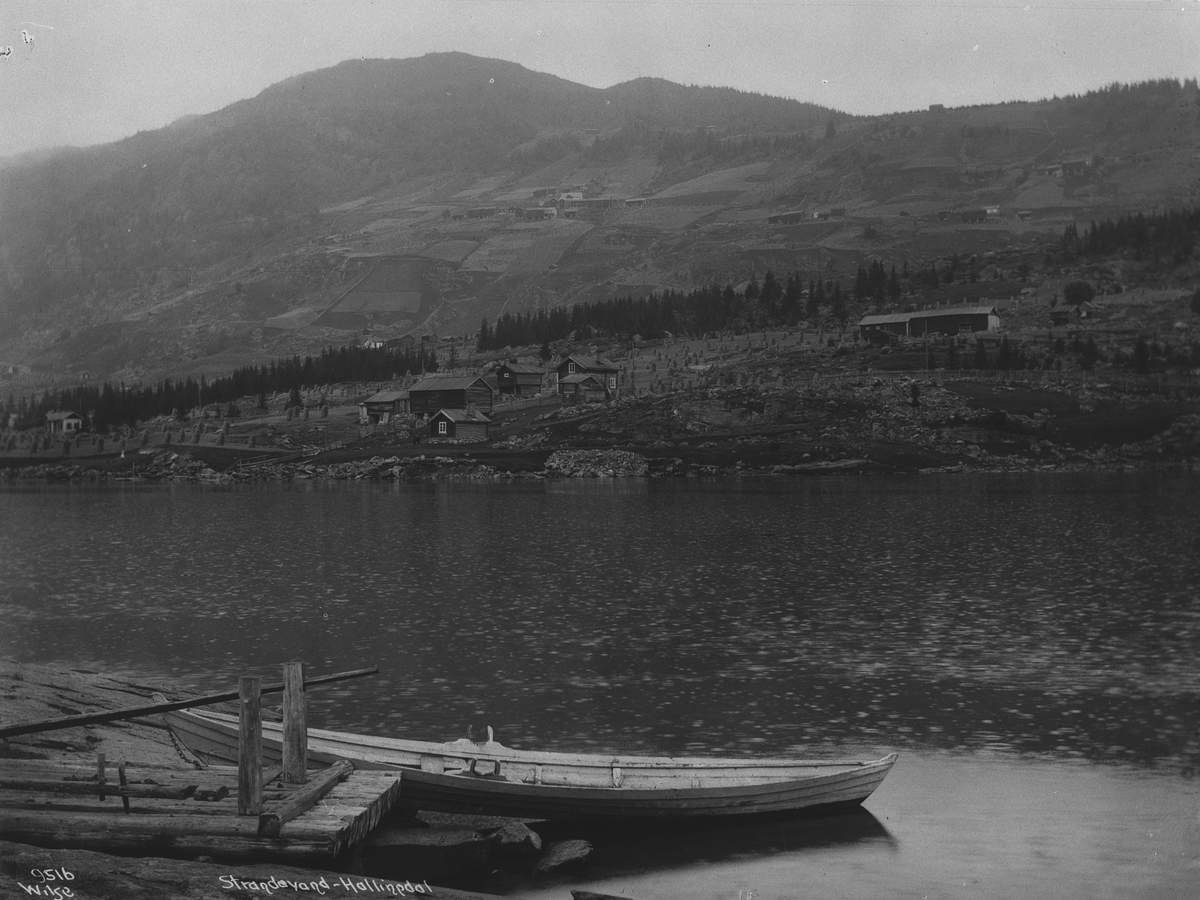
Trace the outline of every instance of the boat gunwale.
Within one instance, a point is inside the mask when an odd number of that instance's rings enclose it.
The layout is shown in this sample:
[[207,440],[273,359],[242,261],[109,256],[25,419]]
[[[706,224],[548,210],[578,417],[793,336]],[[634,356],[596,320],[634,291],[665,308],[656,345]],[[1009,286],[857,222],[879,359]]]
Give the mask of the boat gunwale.
[[[418,757],[409,765],[395,763],[395,768],[414,768],[419,765],[419,756],[425,755],[526,764],[556,764],[585,768],[610,769],[615,766],[625,769],[713,769],[732,768],[843,769],[849,772],[867,770],[894,763],[898,755],[894,752],[877,759],[852,759],[810,760],[778,757],[762,758],[627,756],[597,754],[517,750],[497,744],[499,751],[484,744],[434,743],[309,728],[308,738],[348,747],[408,753]],[[235,733],[239,722],[236,716],[210,711],[183,710],[163,714],[164,718],[203,719],[226,735],[231,728]],[[264,737],[270,732],[272,739],[282,734],[282,724],[273,722],[262,722]],[[815,775],[789,775],[781,773],[779,778],[768,783],[819,777]],[[320,753],[337,753],[337,747],[309,747]]]

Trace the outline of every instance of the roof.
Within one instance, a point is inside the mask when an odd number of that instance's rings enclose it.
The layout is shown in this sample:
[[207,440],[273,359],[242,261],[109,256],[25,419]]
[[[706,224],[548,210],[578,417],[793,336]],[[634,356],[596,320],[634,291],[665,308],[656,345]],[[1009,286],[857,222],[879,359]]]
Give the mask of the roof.
[[391,403],[396,401],[409,399],[409,391],[405,390],[383,390],[367,398],[362,402],[367,403]]
[[473,412],[467,410],[457,409],[448,409],[444,408],[437,411],[432,418],[439,416],[443,416],[452,421],[458,423],[466,423],[491,424],[491,420],[485,415],[477,411]]
[[998,315],[997,310],[992,306],[971,306],[949,307],[937,309],[901,313],[864,316],[858,323],[859,327],[866,326],[905,323],[914,319],[924,319],[951,316],[970,315]]
[[560,379],[560,383],[565,384],[581,384],[588,380],[592,380],[602,387],[603,385],[602,381],[593,373],[588,373],[578,373],[566,376]]
[[473,375],[463,376],[435,376],[424,377],[410,387],[409,393],[445,390],[464,390],[474,386],[477,382],[489,388],[492,388],[482,377]]
[[516,374],[534,374],[543,375],[545,370],[540,367],[531,364],[515,363],[503,363],[497,368],[504,368]]
[[53,421],[60,421],[69,418],[78,418],[82,419],[81,415],[73,411],[54,411],[46,412],[45,419]]
[[885,314],[864,316],[858,323],[859,326],[865,326],[889,324],[899,324],[906,323],[911,317],[912,313],[902,313],[900,314]]
[[906,314],[910,319],[917,318],[927,318],[957,315],[998,315],[995,306],[977,305],[975,306],[947,307],[939,309],[918,311]]
[[[594,358],[571,354],[562,362],[573,361],[585,369],[610,370],[617,370],[618,366],[600,355]],[[558,364],[561,368],[562,363]]]

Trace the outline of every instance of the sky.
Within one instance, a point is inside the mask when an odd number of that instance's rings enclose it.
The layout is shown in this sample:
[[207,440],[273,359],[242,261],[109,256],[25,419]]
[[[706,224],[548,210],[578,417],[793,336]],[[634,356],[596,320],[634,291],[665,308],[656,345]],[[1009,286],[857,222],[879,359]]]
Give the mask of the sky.
[[404,58],[450,50],[506,60],[597,88],[645,75],[685,84],[717,85],[813,102],[855,114],[878,114],[923,108],[932,103],[958,106],[1079,93],[1113,83],[1200,75],[1200,0],[736,0],[223,0],[31,0],[0,0],[0,157],[55,146],[104,143],[165,125],[184,115],[208,113],[254,95],[281,79],[355,58]]

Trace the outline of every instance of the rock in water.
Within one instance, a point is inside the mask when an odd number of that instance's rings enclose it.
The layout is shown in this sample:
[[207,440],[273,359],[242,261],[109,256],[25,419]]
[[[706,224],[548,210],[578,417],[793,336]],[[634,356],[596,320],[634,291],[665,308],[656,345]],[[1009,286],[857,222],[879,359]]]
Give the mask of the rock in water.
[[516,822],[505,826],[489,836],[488,841],[496,851],[504,855],[527,856],[535,855],[542,850],[542,841],[539,835],[522,823]]
[[547,846],[544,854],[538,861],[534,867],[534,872],[546,872],[566,866],[581,863],[585,860],[592,850],[592,845],[587,841],[575,839],[551,843]]

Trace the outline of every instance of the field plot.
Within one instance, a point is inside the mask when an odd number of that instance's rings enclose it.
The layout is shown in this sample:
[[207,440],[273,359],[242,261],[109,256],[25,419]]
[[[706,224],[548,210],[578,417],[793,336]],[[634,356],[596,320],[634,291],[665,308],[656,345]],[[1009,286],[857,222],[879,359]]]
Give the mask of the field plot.
[[610,211],[605,217],[605,224],[610,225],[634,225],[661,231],[671,231],[681,229],[701,218],[710,215],[713,211],[712,207],[706,206],[648,206],[650,207],[618,209]]
[[533,272],[546,270],[550,265],[557,264],[565,252],[591,230],[593,226],[585,223],[567,221],[560,223],[556,223],[555,227],[538,235],[532,245],[521,251],[513,261],[509,270],[515,272]]
[[422,295],[420,291],[371,292],[355,290],[338,304],[338,312],[400,312],[411,313],[420,310]]
[[644,194],[647,185],[651,184],[659,171],[659,165],[655,160],[648,158],[630,160],[622,164],[607,170],[599,180],[605,185],[606,193],[627,198]]
[[593,226],[585,223],[568,221],[550,222],[513,227],[490,237],[463,261],[463,269],[496,272],[520,272],[543,271],[556,262],[569,247]]
[[513,262],[522,251],[532,247],[537,235],[531,232],[514,230],[502,232],[491,236],[462,261],[462,269],[468,270],[504,273],[508,271]]
[[1061,208],[1065,206],[1074,206],[1083,205],[1074,201],[1065,199],[1062,183],[1046,179],[1042,183],[1032,185],[1019,193],[1011,202],[1012,207],[1024,209]]
[[675,184],[653,195],[655,200],[723,192],[732,192],[739,193],[747,190],[769,177],[771,162],[760,162],[711,172],[697,178]]
[[658,235],[639,229],[616,229],[605,227],[596,229],[584,239],[571,255],[626,253],[637,250],[644,250]]
[[287,330],[293,330],[305,327],[313,323],[321,313],[322,307],[300,307],[284,314],[268,318],[264,322],[265,326]]
[[881,204],[868,208],[853,209],[852,213],[856,216],[872,218],[883,218],[900,217],[903,212],[913,217],[936,214],[940,209],[945,208],[947,202],[935,199],[921,199],[915,198],[907,201],[899,201]]
[[474,199],[498,189],[509,177],[508,173],[482,178],[469,187],[459,191],[453,195],[453,199],[460,200],[467,200]]
[[439,242],[423,250],[420,255],[430,258],[454,262],[460,262],[465,259],[480,246],[479,241],[460,239]]
[[713,191],[668,197],[667,198],[655,197],[655,205],[666,206],[724,206],[732,203],[742,197],[745,192],[740,190],[726,190],[724,191]]
[[424,297],[436,293],[424,276],[436,263],[432,260],[413,257],[383,257],[377,259],[368,275],[320,317],[315,324],[339,327],[354,327],[360,320],[365,324],[368,319],[377,322],[387,322],[417,313],[422,309]]

